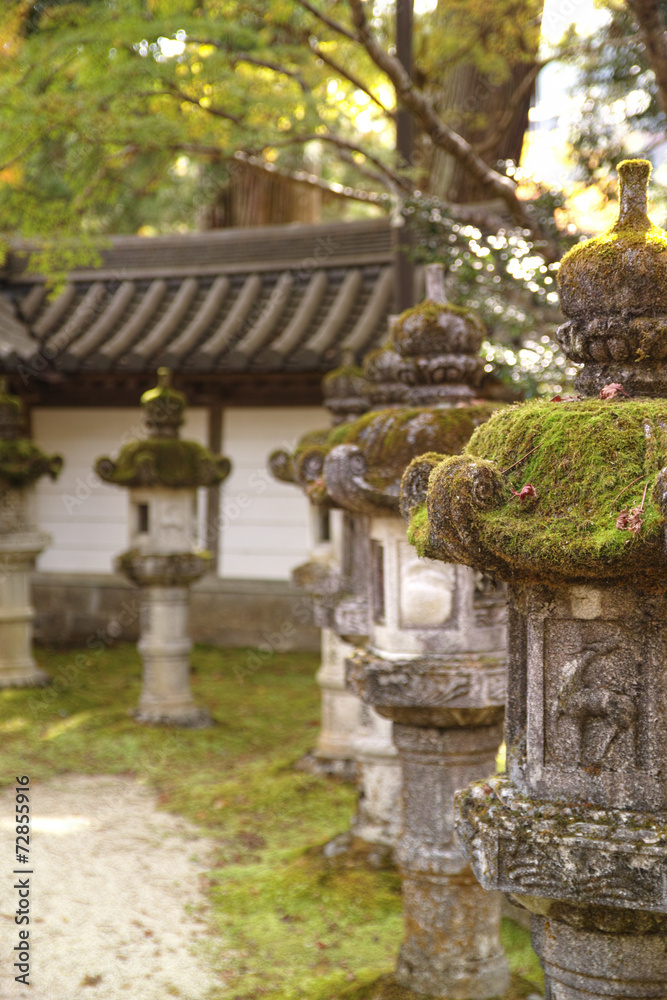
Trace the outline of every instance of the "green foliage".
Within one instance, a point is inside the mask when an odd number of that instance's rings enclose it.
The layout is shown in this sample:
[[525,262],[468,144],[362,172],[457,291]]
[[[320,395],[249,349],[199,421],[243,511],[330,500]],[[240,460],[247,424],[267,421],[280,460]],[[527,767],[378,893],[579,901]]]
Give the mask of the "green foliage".
[[327,452],[338,444],[357,444],[363,452],[369,466],[369,480],[379,487],[399,481],[403,471],[415,455],[434,450],[444,454],[459,454],[477,427],[491,416],[495,409],[494,404],[481,404],[476,406],[444,408],[399,408],[368,412],[352,423],[339,425],[332,430],[323,451]]
[[[155,0],[148,5],[142,0],[88,0],[84,3],[48,2],[31,7],[13,2],[0,23],[8,43],[0,51],[0,92],[6,112],[0,142],[0,232],[39,237],[76,233],[84,238],[110,232],[133,232],[141,225],[157,225],[162,229],[196,227],[198,211],[213,202],[235,168],[234,154],[238,149],[260,150],[273,145],[275,154],[288,169],[305,163],[297,135],[317,135],[333,123],[343,138],[355,138],[354,117],[361,108],[350,99],[354,88],[342,78],[331,91],[328,85],[335,74],[317,64],[307,44],[313,18],[292,2],[282,6],[262,0],[250,5],[232,0]],[[347,60],[348,69],[368,72],[372,83],[378,76],[357,46]]]
[[[641,36],[633,17],[631,5],[604,0],[597,6],[607,14],[607,20],[595,33],[572,44],[572,39],[567,40],[564,56],[578,67],[580,74],[575,94],[582,99],[581,111],[572,124],[571,138],[575,159],[585,179],[601,183],[609,193],[614,189],[613,168],[626,157],[637,153],[637,136],[645,136],[650,149],[658,148],[667,131],[667,119],[660,105],[654,73],[649,66]],[[664,185],[655,184],[654,193],[664,207],[666,194]],[[659,0],[658,7],[663,17],[667,17],[667,2]]]

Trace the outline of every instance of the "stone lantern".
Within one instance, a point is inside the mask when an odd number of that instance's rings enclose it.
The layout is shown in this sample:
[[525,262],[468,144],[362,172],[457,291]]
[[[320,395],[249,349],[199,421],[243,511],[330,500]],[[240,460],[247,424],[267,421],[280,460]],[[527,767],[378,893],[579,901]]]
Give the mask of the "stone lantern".
[[130,489],[131,548],[117,559],[117,569],[141,588],[140,640],[138,646],[144,665],[142,693],[135,716],[139,722],[201,727],[210,721],[208,711],[195,705],[189,686],[189,655],[192,644],[188,634],[190,585],[206,572],[210,563],[210,555],[197,549],[196,491],[198,487],[214,485],[224,480],[230,472],[230,460],[213,454],[197,442],[179,440],[179,433],[186,403],[185,395],[171,387],[170,369],[158,369],[158,387],[144,393],[141,400],[148,432],[147,440],[133,441],[122,448],[115,462],[108,458],[98,459],[96,472],[105,481]]
[[48,681],[47,676],[37,668],[32,653],[32,620],[34,615],[30,598],[30,576],[38,556],[50,541],[50,536],[37,530],[34,489],[35,482],[44,474],[56,479],[63,465],[61,456],[48,457],[31,441],[23,435],[24,416],[21,401],[8,393],[6,377],[0,379],[0,688],[42,685]]
[[348,685],[375,711],[393,736],[402,775],[402,805],[394,803],[393,830],[401,829],[395,850],[403,881],[405,932],[395,978],[408,989],[456,1000],[495,997],[505,992],[510,979],[499,939],[500,895],[490,896],[479,889],[462,854],[453,843],[453,792],[492,769],[502,737],[505,663],[504,595],[486,577],[471,570],[418,557],[406,539],[400,507],[400,479],[411,459],[422,451],[459,454],[476,428],[489,419],[495,407],[474,397],[484,366],[477,355],[484,330],[474,315],[446,304],[442,266],[427,268],[427,302],[401,315],[392,326],[392,345],[368,356],[364,365],[373,410],[357,420],[333,430],[325,443],[304,447],[297,458],[304,487],[314,503],[334,503],[351,515],[365,518],[368,637],[348,663]]
[[[341,602],[342,581],[349,555],[349,533],[355,529],[342,512],[322,506],[312,509],[314,525],[326,524],[326,538],[317,538],[311,560],[295,569],[292,575],[293,582],[312,597],[315,623],[322,629],[322,661],[315,678],[321,690],[321,726],[314,754],[308,754],[303,764],[308,770],[351,778],[355,776],[356,739],[359,727],[361,708],[358,699],[345,687],[345,659],[352,651],[349,641],[356,632],[336,623],[336,609]],[[341,366],[323,377],[322,383],[323,403],[332,415],[332,426],[347,422],[365,412],[370,407],[364,391],[366,384],[361,371],[355,364],[352,352],[344,351]],[[296,482],[291,456],[282,449],[269,456],[269,467],[276,478],[292,483]],[[306,436],[311,443],[326,441],[327,431]]]
[[[354,366],[352,357],[344,356],[342,366],[327,374],[322,381],[324,404],[331,411],[334,430],[306,434],[292,455],[280,449],[270,456],[269,465],[276,478],[299,484],[313,504],[314,511],[330,511],[335,526],[333,551],[327,560],[313,560],[294,571],[293,580],[312,595],[316,623],[323,629],[323,659],[317,678],[322,690],[322,726],[315,754],[315,769],[325,773],[356,775],[359,791],[358,808],[351,825],[352,838],[375,846],[374,856],[380,861],[392,852],[398,831],[400,778],[397,756],[391,737],[391,723],[380,716],[345,686],[345,663],[356,645],[366,641],[369,633],[370,542],[367,516],[341,508],[332,500],[321,494],[322,470],[330,436],[334,438],[371,407],[392,405],[406,390],[393,376],[389,384],[384,360],[387,349],[372,352],[364,361],[364,370]],[[349,837],[344,835],[331,849],[342,848]]]
[[475,783],[457,796],[457,831],[477,877],[485,889],[502,890],[532,913],[533,943],[544,967],[548,1000],[667,999],[667,559],[664,548],[667,499],[667,235],[646,216],[646,187],[651,166],[645,161],[626,161],[619,166],[621,203],[618,221],[609,233],[575,247],[563,260],[558,278],[562,308],[568,320],[557,333],[567,356],[583,365],[576,384],[583,396],[528,403],[501,411],[475,434],[462,457],[425,457],[415,462],[404,479],[405,503],[411,512],[413,540],[424,555],[492,571],[509,584],[511,609],[506,717],[507,775]]

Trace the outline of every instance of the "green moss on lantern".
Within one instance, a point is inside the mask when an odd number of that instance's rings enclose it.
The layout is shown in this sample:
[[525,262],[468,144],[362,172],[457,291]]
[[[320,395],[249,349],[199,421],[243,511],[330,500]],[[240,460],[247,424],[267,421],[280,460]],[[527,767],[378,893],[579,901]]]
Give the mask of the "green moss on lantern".
[[[439,484],[457,512],[458,526],[449,527],[445,517],[438,518],[437,499],[433,499],[430,520],[424,504],[413,511],[410,531],[421,554],[435,554],[450,536],[453,543],[473,554],[484,552],[513,575],[551,580],[557,577],[570,579],[619,578],[664,571],[664,517],[652,494],[658,473],[667,465],[667,400],[642,399],[614,401],[536,402],[518,405],[500,411],[475,432],[464,453],[467,464],[458,457],[445,459],[431,474],[431,491],[436,498]],[[641,527],[637,534],[615,527],[620,510],[640,506],[646,485]],[[511,493],[530,483],[537,494],[523,502]],[[482,491],[474,486],[472,472],[483,485]],[[465,541],[466,532],[475,542]]]
[[366,414],[351,423],[340,425],[332,430],[327,441],[327,451],[340,444],[356,444],[362,451],[368,463],[370,477],[375,476],[379,482],[398,480],[414,456],[427,451],[436,451],[443,454],[459,454],[477,427],[488,420],[497,407],[493,403],[473,406],[440,408],[391,408]]
[[448,302],[446,304],[434,302],[433,300],[425,300],[400,314],[396,328],[400,328],[404,322],[414,317],[423,318],[426,322],[436,324],[443,315],[452,314],[471,320],[477,326],[482,327],[481,321],[471,309],[454,305]]
[[60,472],[64,461],[60,456],[48,456],[30,440],[25,438],[7,440],[0,440],[0,480],[13,486],[24,486],[34,482],[44,475],[48,475],[55,480]]
[[96,470],[102,479],[123,486],[132,487],[158,484],[166,487],[181,488],[211,485],[222,481],[230,473],[229,459],[215,455],[207,448],[196,442],[173,439],[152,438],[127,444],[121,451],[115,463],[107,458],[100,458],[96,464]]
[[409,523],[407,535],[409,543],[415,547],[419,556],[425,556],[428,548],[429,525],[428,512],[425,504],[417,508]]
[[646,211],[647,195],[646,191],[651,165],[647,160],[622,161],[618,168],[621,188],[620,206],[618,220],[608,232],[574,246],[563,258],[557,275],[562,308],[567,315],[617,313],[624,315],[654,315],[667,308],[667,233],[649,219]]

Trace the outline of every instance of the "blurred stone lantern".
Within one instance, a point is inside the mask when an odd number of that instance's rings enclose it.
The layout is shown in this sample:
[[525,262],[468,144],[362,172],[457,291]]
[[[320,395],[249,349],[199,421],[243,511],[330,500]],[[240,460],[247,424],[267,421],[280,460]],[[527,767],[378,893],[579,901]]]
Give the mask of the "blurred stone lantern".
[[503,892],[531,912],[533,942],[544,968],[547,1000],[667,999],[667,561],[665,543],[667,512],[667,234],[651,223],[646,214],[649,162],[627,161],[618,166],[621,186],[619,220],[609,233],[575,247],[561,262],[558,281],[562,309],[568,319],[556,334],[568,357],[583,364],[575,385],[583,395],[529,403],[500,412],[473,436],[463,456],[418,458],[404,476],[404,502],[411,515],[413,540],[431,557],[491,571],[510,585],[508,688],[506,708],[507,774],[474,783],[457,796],[457,831],[482,887]]
[[192,644],[188,632],[190,586],[208,570],[211,556],[198,548],[197,488],[218,484],[227,477],[231,467],[228,459],[212,454],[205,446],[178,438],[186,404],[185,395],[171,387],[170,369],[158,369],[158,385],[141,397],[148,433],[147,440],[133,441],[122,448],[115,462],[108,458],[99,458],[95,470],[104,481],[129,488],[131,548],[117,559],[117,569],[141,588],[141,635],[138,646],[144,665],[142,693],[135,716],[139,722],[201,727],[210,721],[208,711],[195,705],[189,686],[189,656]]
[[401,984],[413,990],[453,999],[498,997],[509,983],[507,964],[499,939],[500,896],[487,896],[476,884],[464,857],[453,842],[453,795],[474,776],[481,777],[492,765],[502,738],[505,652],[504,595],[484,575],[417,556],[408,542],[400,505],[400,479],[413,458],[423,452],[460,453],[476,428],[490,418],[495,407],[475,397],[484,364],[478,355],[484,328],[474,314],[446,304],[442,265],[427,268],[427,302],[393,320],[390,344],[365,356],[364,367],[370,412],[332,430],[325,440],[303,440],[292,458],[293,475],[314,504],[337,506],[362,528],[349,546],[363,567],[357,576],[357,606],[364,609],[363,626],[354,638],[358,651],[347,660],[347,686],[362,699],[371,723],[357,742],[361,773],[359,807],[351,831],[394,841],[403,884],[405,932],[396,975]]
[[41,476],[48,475],[53,479],[57,478],[63,464],[61,456],[47,456],[23,434],[24,419],[21,401],[8,393],[7,380],[3,376],[0,380],[0,687],[31,686],[45,684],[49,678],[36,667],[32,652],[32,620],[34,615],[30,598],[30,577],[37,557],[50,542],[50,536],[37,530],[34,485]]

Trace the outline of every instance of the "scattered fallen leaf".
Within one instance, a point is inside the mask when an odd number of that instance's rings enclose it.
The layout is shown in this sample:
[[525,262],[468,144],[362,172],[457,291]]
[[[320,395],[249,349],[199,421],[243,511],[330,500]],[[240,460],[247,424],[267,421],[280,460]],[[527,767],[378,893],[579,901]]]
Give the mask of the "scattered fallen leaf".
[[510,489],[514,497],[518,497],[520,502],[522,502],[529,497],[533,497],[537,496],[536,490],[532,484],[525,484],[520,491],[515,491],[510,485]]
[[621,384],[617,383],[610,383],[602,388],[600,392],[600,399],[605,400],[613,398],[620,393],[630,399],[629,395],[624,390]]
[[99,985],[102,981],[102,975],[86,975],[81,982],[81,986],[95,986]]

